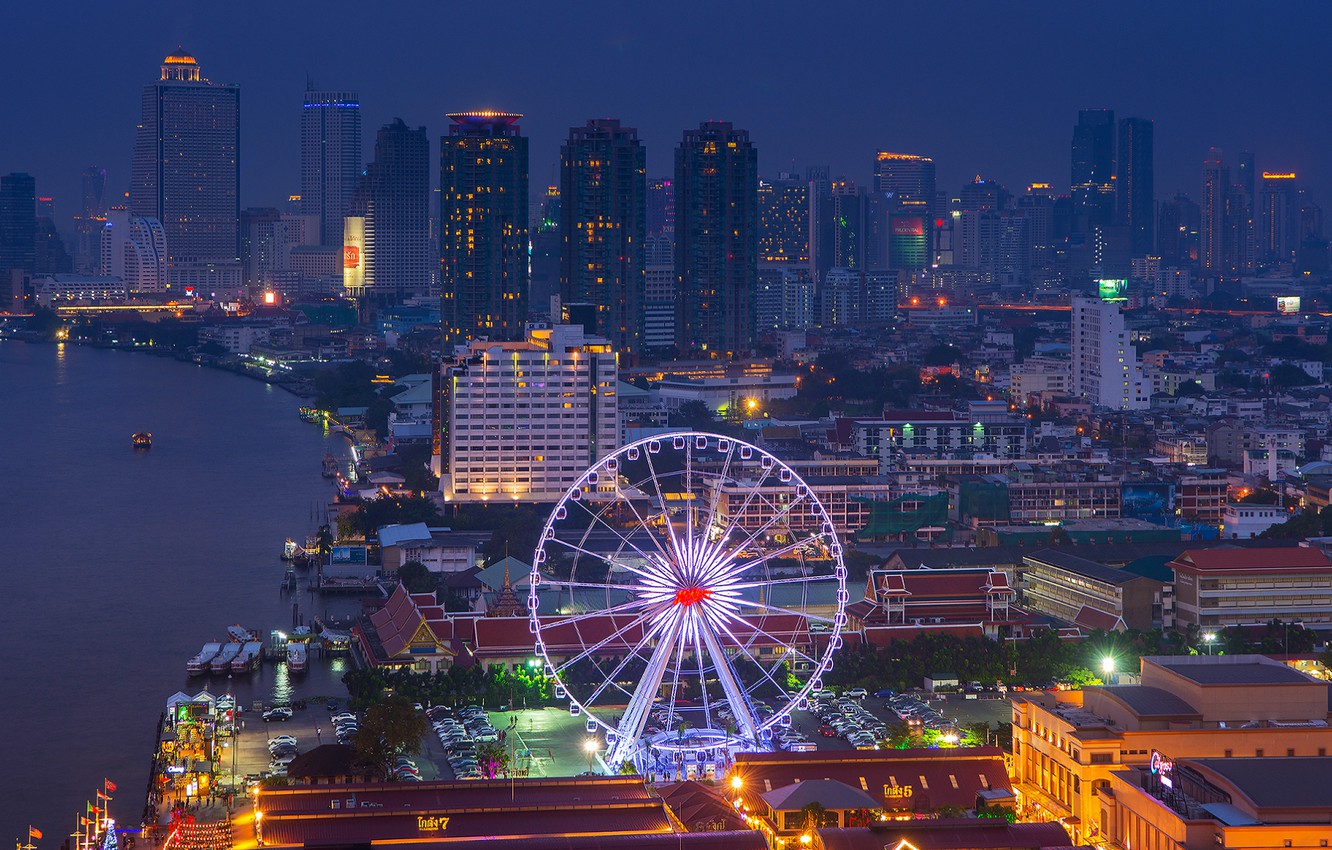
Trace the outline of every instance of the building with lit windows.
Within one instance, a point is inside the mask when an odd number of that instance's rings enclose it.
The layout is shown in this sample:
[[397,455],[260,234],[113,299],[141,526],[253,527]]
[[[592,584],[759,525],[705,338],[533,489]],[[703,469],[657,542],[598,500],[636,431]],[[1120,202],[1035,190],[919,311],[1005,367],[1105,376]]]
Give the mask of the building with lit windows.
[[1071,372],[1073,393],[1090,401],[1093,405],[1123,410],[1146,409],[1150,404],[1150,383],[1144,376],[1141,362],[1135,345],[1131,342],[1123,314],[1118,304],[1091,297],[1073,297],[1071,304]]
[[677,285],[676,347],[682,352],[702,352],[718,356],[742,354],[753,348],[755,331],[754,303],[758,256],[757,153],[747,131],[735,129],[730,122],[709,121],[686,133],[675,153],[675,269]]
[[595,462],[618,447],[617,358],[607,339],[586,335],[580,325],[558,325],[529,329],[524,342],[475,341],[457,348],[452,361],[443,367],[441,386],[440,487],[446,500],[461,502],[505,501],[554,502]]
[[1310,624],[1332,622],[1332,562],[1320,549],[1300,547],[1243,549],[1224,548],[1186,551],[1168,564],[1175,572],[1175,601],[1177,625],[1193,625],[1207,630],[1247,624],[1259,624],[1277,620]]
[[646,204],[646,151],[633,128],[623,127],[617,119],[591,119],[585,126],[572,128],[561,150],[561,231],[564,236],[561,259],[560,292],[563,304],[588,304],[595,309],[595,333],[610,340],[617,352],[637,356],[644,347]]
[[761,263],[788,264],[807,264],[809,260],[809,183],[794,174],[781,173],[775,181],[760,181],[758,186],[759,254]]
[[674,250],[670,235],[657,234],[647,236],[645,253],[644,310],[643,348],[650,352],[661,352],[671,350],[675,344],[676,295],[673,254]]
[[[398,118],[377,131],[373,161],[368,164],[350,204],[351,215],[344,222],[344,269],[349,269],[359,250],[360,280],[344,279],[347,294],[365,305],[384,307],[400,304],[410,298],[430,294],[433,260],[430,241],[430,146],[425,127],[411,128]],[[356,241],[356,228],[360,228],[360,241]]]
[[317,244],[340,246],[343,234],[343,221],[361,176],[362,164],[361,108],[358,93],[350,91],[329,91],[307,88],[304,94],[301,117],[301,214],[318,216]]
[[[168,283],[176,288],[208,281],[215,275],[207,270],[234,266],[239,278],[240,158],[240,87],[212,82],[203,77],[198,62],[179,47],[162,61],[160,80],[143,88],[142,115],[136,133],[130,187],[130,211],[132,216],[160,220],[166,236]],[[223,270],[217,278],[230,281],[233,275]]]
[[440,280],[445,343],[454,344],[482,338],[493,340],[522,340],[528,310],[529,278],[528,140],[519,131],[520,114],[484,111],[450,114],[449,134],[440,139]]
[[[1096,842],[1107,837],[1101,810],[1119,794],[1115,776],[1130,768],[1149,770],[1155,752],[1174,759],[1213,759],[1241,764],[1260,757],[1325,757],[1332,746],[1332,729],[1329,725],[1329,685],[1262,655],[1142,657],[1139,684],[1089,687],[1079,691],[1022,693],[1013,696],[1013,772],[1021,820],[1059,820],[1073,832],[1076,840]],[[1154,845],[1133,841],[1132,848],[1177,848],[1177,844]]]
[[100,235],[100,275],[121,278],[129,295],[162,293],[167,290],[167,249],[164,228],[156,219],[132,216],[123,208],[114,208],[108,214]]

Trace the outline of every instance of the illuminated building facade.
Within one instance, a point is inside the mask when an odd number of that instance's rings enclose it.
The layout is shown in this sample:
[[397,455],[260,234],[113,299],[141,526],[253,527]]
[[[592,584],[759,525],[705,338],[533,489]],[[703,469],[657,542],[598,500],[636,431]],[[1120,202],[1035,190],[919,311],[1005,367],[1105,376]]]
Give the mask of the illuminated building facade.
[[666,352],[675,346],[675,306],[676,300],[673,252],[673,244],[670,236],[665,234],[647,236],[645,250],[644,322],[643,348],[650,352]]
[[304,95],[301,122],[301,186],[300,209],[303,214],[319,216],[318,245],[340,245],[343,233],[343,220],[361,176],[362,161],[361,134],[361,111],[358,93],[349,91],[327,91],[307,89]]
[[1153,250],[1154,230],[1154,158],[1153,135],[1154,125],[1151,120],[1136,118],[1124,118],[1119,121],[1118,155],[1116,164],[1117,222],[1129,229],[1129,246],[1132,257],[1146,256]]
[[617,119],[591,119],[585,126],[572,128],[561,150],[561,230],[564,237],[561,264],[561,298],[563,304],[587,303],[595,309],[595,333],[608,339],[617,351],[634,357],[642,350],[644,338],[646,208],[646,151],[633,128],[623,127]]
[[1261,176],[1261,191],[1259,199],[1260,245],[1261,258],[1267,263],[1289,263],[1295,260],[1300,240],[1298,206],[1297,201],[1299,193],[1295,184],[1296,176],[1295,172],[1272,172],[1264,171]]
[[[364,305],[389,306],[398,304],[410,297],[426,295],[430,290],[432,264],[429,214],[430,192],[430,143],[424,127],[410,128],[400,118],[378,130],[373,161],[368,165],[351,203],[351,218],[362,219],[363,245],[361,252],[360,286],[347,287],[346,293]],[[351,258],[344,241],[344,271]]]
[[1222,151],[1213,147],[1204,161],[1202,169],[1201,220],[1199,234],[1199,259],[1202,269],[1207,272],[1219,273],[1225,266],[1223,248],[1225,243],[1226,197],[1230,189],[1229,170],[1224,161]]
[[617,388],[617,357],[607,339],[586,335],[580,325],[555,325],[544,329],[530,328],[524,342],[475,340],[456,349],[454,360],[443,368],[441,393],[440,486],[446,500],[464,502],[498,501],[555,502],[590,466],[618,446]]
[[[933,242],[937,219],[943,212],[935,209],[937,202],[935,163],[931,157],[880,150],[876,154],[874,169],[874,197],[880,204],[872,209],[876,227],[885,229],[886,250],[879,265],[889,269],[912,271],[929,267],[934,253]],[[887,221],[879,221],[884,215]]]
[[1071,357],[1073,393],[1099,406],[1125,410],[1146,409],[1150,403],[1150,382],[1145,379],[1136,346],[1132,343],[1119,305],[1099,298],[1076,297],[1071,300]]
[[100,248],[100,275],[120,277],[129,295],[161,293],[167,291],[167,272],[166,268],[167,248],[164,227],[155,219],[132,216],[122,207],[110,211],[101,231]]
[[730,122],[704,122],[695,130],[687,130],[675,154],[675,175],[677,316],[676,327],[677,348],[682,352],[697,351],[718,355],[740,354],[753,348],[755,317],[754,304],[758,259],[757,154],[747,131],[735,129]]
[[167,266],[172,285],[184,286],[186,280],[208,279],[207,270],[233,266],[235,278],[239,279],[240,155],[240,87],[205,80],[196,59],[180,48],[164,59],[159,81],[143,88],[142,115],[137,130],[131,175],[130,211],[133,216],[161,221],[168,249]]
[[809,184],[796,175],[783,173],[773,182],[761,181],[758,187],[759,237],[760,262],[764,263],[805,264],[809,262]]
[[480,338],[495,340],[522,340],[528,309],[529,274],[528,253],[528,139],[520,134],[520,114],[484,111],[450,114],[449,134],[440,139],[440,253],[441,311],[446,346]]

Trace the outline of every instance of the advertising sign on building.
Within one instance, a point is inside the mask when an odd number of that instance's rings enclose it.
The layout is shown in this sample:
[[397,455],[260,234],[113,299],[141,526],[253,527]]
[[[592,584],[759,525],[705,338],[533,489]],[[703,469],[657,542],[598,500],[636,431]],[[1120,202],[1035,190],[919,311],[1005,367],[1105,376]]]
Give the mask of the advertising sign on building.
[[1286,296],[1277,298],[1277,309],[1279,314],[1295,314],[1301,311],[1301,296]]
[[908,215],[894,214],[889,216],[889,268],[896,270],[919,270],[927,267],[929,263],[929,252],[928,231],[925,218],[920,215]]
[[343,272],[344,288],[349,295],[356,296],[363,292],[365,284],[364,251],[364,217],[348,216],[344,223]]

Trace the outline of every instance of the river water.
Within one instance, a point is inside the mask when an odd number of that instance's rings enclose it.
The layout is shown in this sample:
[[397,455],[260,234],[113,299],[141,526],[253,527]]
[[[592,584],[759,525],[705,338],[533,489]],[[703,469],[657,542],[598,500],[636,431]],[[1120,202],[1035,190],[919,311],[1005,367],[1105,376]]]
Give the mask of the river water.
[[[225,640],[225,627],[236,622],[262,631],[291,627],[293,599],[304,617],[346,613],[356,601],[326,603],[302,590],[293,596],[279,590],[284,567],[278,556],[285,536],[301,539],[312,530],[332,489],[320,474],[324,451],[346,456],[346,441],[298,420],[296,396],[248,378],[148,355],[87,348],[0,342],[0,431],[5,447],[0,493],[3,668],[0,672],[0,840],[24,837],[28,823],[44,831],[43,850],[57,849],[106,777],[118,785],[111,812],[125,823],[138,823],[158,716],[176,690],[234,692],[242,705],[286,695],[286,665],[267,665],[249,677],[188,679],[184,663],[208,640]],[[302,696],[346,694],[339,681],[342,658],[313,663],[297,687]],[[141,429],[153,432],[153,448],[136,452],[129,437]]]

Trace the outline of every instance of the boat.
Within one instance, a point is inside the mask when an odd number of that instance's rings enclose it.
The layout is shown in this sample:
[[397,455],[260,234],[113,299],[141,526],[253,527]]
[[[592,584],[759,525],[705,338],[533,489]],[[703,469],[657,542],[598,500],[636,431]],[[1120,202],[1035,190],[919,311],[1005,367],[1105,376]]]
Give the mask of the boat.
[[242,645],[241,651],[231,662],[231,673],[238,674],[249,672],[260,660],[262,649],[262,643],[258,641],[249,641]]
[[337,460],[332,453],[326,453],[323,458],[322,465],[322,477],[329,479],[336,478],[339,472],[339,465]]
[[259,634],[255,631],[240,625],[236,624],[227,627],[227,632],[233,642],[244,644],[251,641],[255,641],[260,639]]
[[150,448],[152,444],[152,434],[148,432],[139,432],[132,435],[132,443],[134,448],[139,449],[143,449]]
[[288,673],[302,673],[307,670],[308,662],[308,646],[304,643],[296,642],[288,643],[287,650]]
[[210,672],[214,674],[224,674],[230,672],[231,663],[241,652],[243,644],[239,642],[232,642],[225,645],[221,650],[212,660],[209,666]]
[[319,415],[319,411],[315,408],[307,407],[299,407],[298,414],[301,420],[305,422],[312,422],[316,421]]
[[208,671],[210,662],[220,651],[222,644],[218,642],[209,642],[204,645],[199,653],[187,662],[187,671],[190,676],[200,675]]

